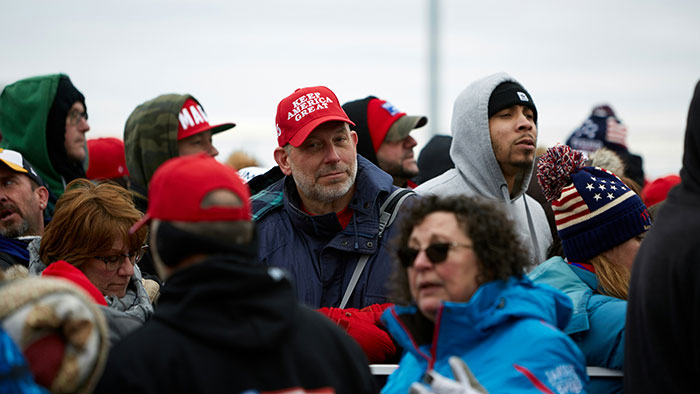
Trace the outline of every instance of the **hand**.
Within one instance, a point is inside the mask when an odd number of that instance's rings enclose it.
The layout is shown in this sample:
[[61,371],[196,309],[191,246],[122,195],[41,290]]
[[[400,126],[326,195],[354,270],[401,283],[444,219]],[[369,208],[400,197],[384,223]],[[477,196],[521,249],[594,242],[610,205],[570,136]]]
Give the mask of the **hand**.
[[462,359],[453,355],[448,361],[448,362],[455,377],[455,381],[438,373],[433,370],[429,371],[424,375],[423,380],[425,384],[418,382],[413,383],[410,387],[409,394],[427,394],[431,393],[440,394],[486,394],[487,392],[479,382]]
[[396,356],[397,350],[390,336],[379,319],[380,319],[382,312],[392,304],[374,304],[362,309],[350,308],[342,309],[325,307],[317,310],[325,315],[343,329],[360,345],[364,352],[370,363],[384,363]]

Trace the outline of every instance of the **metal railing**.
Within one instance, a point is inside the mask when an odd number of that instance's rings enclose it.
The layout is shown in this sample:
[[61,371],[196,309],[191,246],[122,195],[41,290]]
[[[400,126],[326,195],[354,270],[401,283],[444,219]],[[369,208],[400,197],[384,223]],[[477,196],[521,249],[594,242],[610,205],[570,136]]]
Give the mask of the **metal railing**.
[[[622,377],[623,375],[622,371],[592,366],[587,366],[587,374],[591,377]],[[373,375],[380,376],[389,375],[398,368],[398,364],[370,364],[370,369]]]

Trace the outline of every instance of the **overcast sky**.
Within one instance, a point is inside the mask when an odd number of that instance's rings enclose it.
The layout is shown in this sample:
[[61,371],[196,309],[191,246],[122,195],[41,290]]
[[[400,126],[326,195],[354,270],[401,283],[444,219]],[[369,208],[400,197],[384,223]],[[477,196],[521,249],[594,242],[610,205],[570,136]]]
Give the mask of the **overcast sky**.
[[[87,137],[122,136],[125,121],[136,105],[164,93],[191,93],[201,102],[212,122],[233,121],[238,127],[214,137],[222,162],[235,149],[245,149],[266,166],[273,165],[272,151],[276,143],[274,121],[277,102],[297,88],[322,84],[332,89],[343,103],[372,94],[387,100],[409,114],[428,115],[428,0],[280,1],[189,1],[185,0],[131,1],[0,1],[0,87],[25,77],[60,72],[67,73],[86,97],[91,129]],[[679,171],[688,106],[695,83],[700,79],[700,1],[487,1],[441,0],[439,114],[431,118],[427,127],[413,132],[422,147],[432,133],[448,133],[454,99],[472,80],[503,70],[521,81],[532,95],[539,112],[539,145],[549,146],[566,140],[567,136],[586,119],[595,103],[609,102],[628,128],[628,144],[633,152],[642,154],[648,178]]]

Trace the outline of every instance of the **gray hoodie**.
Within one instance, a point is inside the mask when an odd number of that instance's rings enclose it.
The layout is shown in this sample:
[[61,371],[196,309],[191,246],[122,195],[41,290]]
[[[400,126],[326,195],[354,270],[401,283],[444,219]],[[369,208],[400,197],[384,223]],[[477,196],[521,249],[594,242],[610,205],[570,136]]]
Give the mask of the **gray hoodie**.
[[491,200],[502,202],[510,218],[515,222],[516,230],[529,253],[531,264],[535,265],[546,260],[546,252],[553,240],[544,211],[537,201],[525,194],[529,182],[534,170],[534,164],[520,176],[516,178],[512,197],[492,147],[489,129],[488,106],[490,95],[498,85],[506,81],[518,82],[506,73],[497,73],[474,82],[464,89],[455,101],[451,127],[453,139],[450,149],[450,155],[456,167],[420,185],[415,191],[422,195],[431,194],[445,196],[459,194],[470,196],[481,196]]

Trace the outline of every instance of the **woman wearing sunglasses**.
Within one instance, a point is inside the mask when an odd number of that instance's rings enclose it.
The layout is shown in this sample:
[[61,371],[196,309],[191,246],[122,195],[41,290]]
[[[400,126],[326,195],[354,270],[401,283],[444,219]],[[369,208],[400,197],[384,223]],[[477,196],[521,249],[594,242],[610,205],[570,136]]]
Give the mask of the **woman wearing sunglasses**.
[[[103,183],[96,185],[85,179],[77,179],[68,184],[65,192],[57,202],[54,217],[45,230],[43,237],[32,242],[29,247],[30,253],[29,272],[38,275],[42,273],[65,277],[82,286],[95,298],[97,303],[107,305],[104,309],[110,328],[110,336],[113,341],[119,339],[130,330],[143,324],[154,312],[137,264],[145,249],[144,244],[148,230],[144,227],[129,235],[129,228],[143,216],[135,207],[128,191],[113,183]],[[155,282],[147,281],[149,285],[157,287]]]
[[488,392],[577,393],[585,392],[587,380],[584,357],[573,341],[558,329],[566,326],[571,315],[572,304],[564,294],[549,287],[535,285],[522,275],[529,260],[513,230],[512,224],[500,210],[490,203],[462,196],[441,197],[431,196],[418,201],[410,207],[400,228],[393,291],[397,305],[388,309],[381,317],[392,336],[405,349],[398,368],[389,378],[382,393],[406,393],[412,384],[425,388],[436,373],[454,380],[448,359],[452,356],[458,356],[473,374],[472,387],[480,386]]

